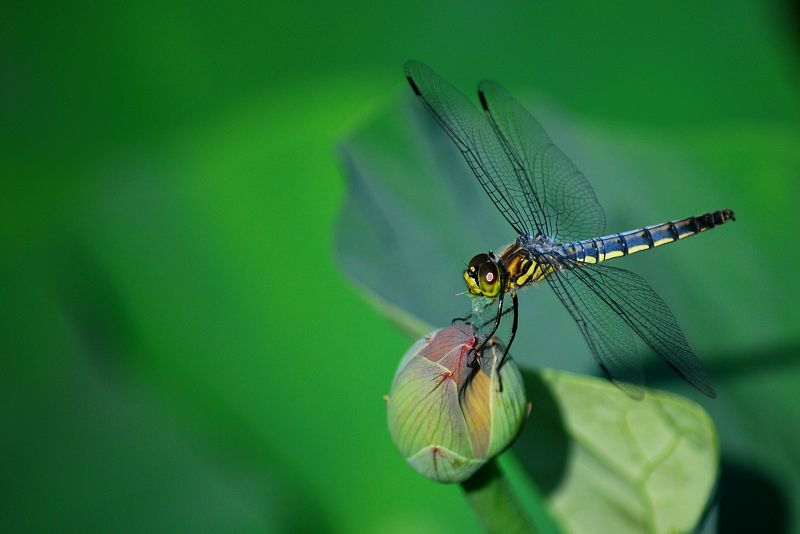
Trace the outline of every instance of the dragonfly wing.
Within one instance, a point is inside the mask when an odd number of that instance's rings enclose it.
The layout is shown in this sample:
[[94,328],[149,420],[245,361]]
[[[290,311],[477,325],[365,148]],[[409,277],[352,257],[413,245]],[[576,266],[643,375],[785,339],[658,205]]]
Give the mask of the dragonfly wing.
[[[612,323],[618,325],[622,321],[634,332],[664,361],[683,378],[701,392],[710,397],[715,397],[716,393],[703,365],[691,349],[673,314],[666,304],[641,276],[629,271],[604,265],[582,264],[571,269],[560,271],[548,278],[560,299],[575,318],[574,308],[581,305],[585,308],[592,309],[591,313],[584,312],[584,319],[594,323],[594,330],[602,330]],[[587,335],[584,326],[583,330],[592,351],[600,361],[606,356],[598,352]],[[624,347],[620,347],[618,359],[628,359],[627,341]],[[639,360],[630,363],[640,373]]]
[[457,146],[485,191],[498,209],[517,233],[544,234],[544,221],[540,220],[539,213],[532,210],[529,183],[520,178],[487,117],[461,92],[421,62],[410,61],[405,64],[405,73],[412,88],[428,111]]
[[593,290],[590,284],[586,284],[574,269],[557,272],[546,278],[555,293],[576,322],[598,364],[606,376],[610,380],[632,398],[640,399],[643,395],[642,385],[644,381],[640,358],[633,333],[623,316],[614,312],[607,302]]
[[533,201],[532,206],[538,220],[542,221],[546,235],[550,236],[561,242],[575,241],[605,233],[605,215],[589,182],[573,163],[554,143],[536,119],[502,86],[492,81],[482,81],[479,87],[479,97],[484,110],[489,118],[505,152],[520,176],[520,181],[526,182]]

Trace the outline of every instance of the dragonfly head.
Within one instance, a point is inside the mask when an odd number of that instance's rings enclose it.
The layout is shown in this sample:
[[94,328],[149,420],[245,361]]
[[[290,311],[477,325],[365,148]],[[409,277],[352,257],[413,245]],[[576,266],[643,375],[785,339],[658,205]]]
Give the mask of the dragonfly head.
[[470,295],[483,296],[490,298],[496,297],[500,292],[502,287],[501,278],[501,268],[492,255],[483,253],[473,257],[463,275]]

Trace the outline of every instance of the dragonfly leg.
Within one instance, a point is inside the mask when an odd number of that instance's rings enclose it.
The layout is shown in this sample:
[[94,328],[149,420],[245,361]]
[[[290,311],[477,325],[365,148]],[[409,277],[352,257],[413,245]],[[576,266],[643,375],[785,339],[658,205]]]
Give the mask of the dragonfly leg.
[[456,317],[451,320],[451,325],[455,325],[458,322],[468,323],[471,318],[472,318],[473,314],[474,313],[470,313],[462,317]]
[[[481,344],[476,351],[477,358],[481,357],[486,346],[490,339],[494,336],[498,329],[503,315],[504,293],[501,292],[498,299],[498,304],[497,313],[494,321],[494,325],[490,333],[486,337],[486,338]],[[505,286],[505,279],[501,283]]]
[[[493,328],[484,340],[474,352],[475,358],[466,364],[472,371],[462,386],[460,392],[463,397],[468,387],[479,370],[481,357],[486,346],[490,344],[493,346],[497,343],[492,339],[499,327],[502,317],[506,315],[509,311],[513,311],[512,335],[504,350],[503,354],[496,369],[498,373],[499,391],[503,390],[502,380],[499,374],[500,370],[505,362],[510,347],[514,340],[516,334],[518,323],[518,302],[516,294],[512,292],[512,302],[513,306],[507,310],[503,310],[504,298],[504,294],[501,294],[498,299],[498,306]],[[489,321],[483,325],[488,325]]]
[[459,389],[459,400],[465,397],[467,389],[471,384],[476,375],[480,372],[479,359],[477,357],[472,361],[466,364],[470,370],[468,375]]
[[516,293],[512,293],[512,302],[513,318],[511,335],[498,365],[497,369],[500,391],[502,391],[502,379],[500,375],[501,370],[506,361],[508,353],[517,333],[518,321],[518,302]]

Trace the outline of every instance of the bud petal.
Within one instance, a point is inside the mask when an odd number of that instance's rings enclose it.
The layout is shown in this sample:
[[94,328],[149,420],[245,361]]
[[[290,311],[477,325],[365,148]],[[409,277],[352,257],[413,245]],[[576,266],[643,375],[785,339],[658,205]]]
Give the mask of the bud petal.
[[507,359],[499,374],[496,368],[504,348],[497,344],[487,346],[481,359],[479,369],[469,367],[475,358],[474,349],[479,343],[476,333],[470,325],[455,325],[432,332],[416,342],[402,359],[394,379],[391,392],[387,401],[389,430],[397,449],[417,471],[437,481],[456,482],[465,480],[490,459],[507,448],[518,434],[526,415],[527,404],[521,375],[513,361]]

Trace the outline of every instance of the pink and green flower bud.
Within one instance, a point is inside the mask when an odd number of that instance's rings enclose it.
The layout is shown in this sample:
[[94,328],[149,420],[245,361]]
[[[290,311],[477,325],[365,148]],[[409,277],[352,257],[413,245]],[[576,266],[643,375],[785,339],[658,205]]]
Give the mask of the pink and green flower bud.
[[522,377],[514,362],[509,359],[497,370],[504,348],[497,344],[489,344],[482,355],[479,368],[471,367],[479,341],[473,328],[468,325],[455,325],[432,332],[416,342],[403,357],[395,376],[387,401],[389,430],[396,446],[405,459],[419,472],[432,479],[443,482],[459,482],[465,480],[490,459],[506,449],[517,436],[526,417],[528,409]]

